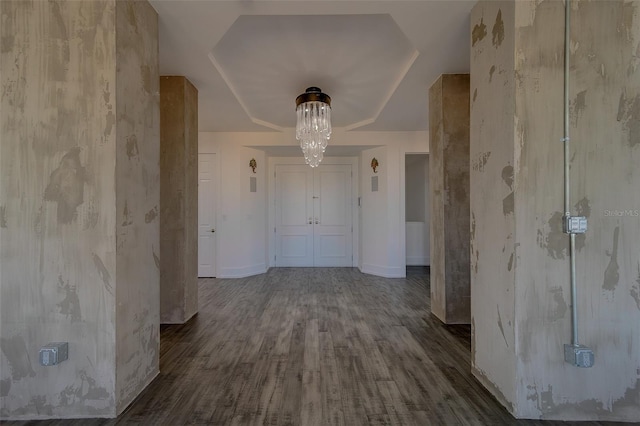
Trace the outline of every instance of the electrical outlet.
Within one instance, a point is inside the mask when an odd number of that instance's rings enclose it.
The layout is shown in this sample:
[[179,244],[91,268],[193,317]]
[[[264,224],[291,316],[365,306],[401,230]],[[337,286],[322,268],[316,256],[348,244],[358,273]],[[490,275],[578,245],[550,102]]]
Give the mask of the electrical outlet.
[[594,355],[593,351],[589,348],[585,346],[581,345],[565,344],[564,349],[565,361],[577,367],[585,368],[589,368],[593,366],[594,362]]
[[68,342],[52,342],[54,343],[49,343],[41,348],[39,352],[39,358],[41,366],[49,366],[56,365],[65,360],[68,359]]
[[570,234],[579,234],[586,233],[587,229],[587,218],[582,216],[564,216],[564,228],[565,226],[564,232]]

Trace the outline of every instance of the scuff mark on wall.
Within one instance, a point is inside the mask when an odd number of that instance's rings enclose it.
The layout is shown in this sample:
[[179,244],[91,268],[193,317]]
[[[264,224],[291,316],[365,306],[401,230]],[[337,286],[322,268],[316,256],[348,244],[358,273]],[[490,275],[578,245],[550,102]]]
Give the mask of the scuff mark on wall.
[[577,94],[575,99],[571,103],[570,107],[571,121],[573,127],[577,127],[579,117],[580,117],[586,106],[586,95],[587,91],[583,90]]
[[156,219],[156,218],[158,214],[158,206],[155,206],[154,208],[148,211],[145,215],[145,223],[149,223]]
[[632,285],[630,290],[630,294],[635,301],[637,306],[638,310],[640,310],[640,262],[638,262],[638,276],[636,280],[636,284]]
[[554,409],[555,405],[553,401],[553,390],[551,385],[547,386],[547,391],[540,392],[540,404],[539,408],[544,412],[547,412]]
[[551,311],[550,317],[552,321],[564,318],[568,309],[567,304],[563,296],[563,291],[562,287],[553,287],[549,290],[553,297],[553,301],[555,302],[555,307]]
[[497,307],[498,322],[498,326],[505,342],[506,346],[509,347],[504,330],[499,309],[499,305],[496,305]]
[[126,138],[126,152],[129,159],[131,159],[138,156],[139,153],[137,141],[137,137],[134,133]]
[[63,389],[59,394],[60,406],[68,406],[73,405],[88,406],[100,411],[105,411],[114,405],[114,401],[105,387],[98,387],[94,378],[88,376],[85,370],[80,370],[74,382]]
[[113,296],[113,289],[111,285],[111,278],[109,273],[100,257],[96,253],[92,253],[92,257],[94,262],[94,264],[101,279],[102,280],[106,290]]
[[568,248],[568,239],[562,230],[563,216],[562,212],[555,212],[549,220],[548,223],[548,231],[545,237],[543,230],[538,229],[537,236],[538,245],[542,248],[546,249],[548,256],[554,259],[564,259]]
[[155,265],[158,269],[159,271],[160,269],[160,260],[156,253],[155,252],[153,248],[152,249],[152,253]]
[[27,377],[34,377],[36,374],[33,369],[25,342],[22,336],[16,335],[10,338],[0,338],[0,347],[6,358],[11,370],[11,376],[14,381]]
[[85,225],[84,229],[92,229],[96,227],[98,223],[99,214],[96,210],[93,202],[90,202],[85,209],[86,210],[85,221]]
[[79,155],[80,151],[80,147],[75,147],[66,153],[61,160],[58,168],[52,172],[48,186],[45,190],[44,197],[45,201],[52,201],[57,203],[57,219],[59,223],[68,224],[77,216],[76,208],[83,203],[84,193],[84,183],[86,179],[86,174],[85,169],[81,164]]
[[613,241],[613,245],[612,252],[607,251],[606,253],[610,258],[609,264],[605,270],[604,274],[603,287],[602,285],[603,290],[614,292],[618,284],[619,280],[619,266],[617,261],[618,255],[619,232],[620,230],[618,225],[614,230]]
[[472,31],[472,48],[478,42],[484,39],[484,37],[487,35],[487,31],[486,26],[483,22],[483,18],[481,18],[480,23],[475,25]]
[[113,112],[109,106],[109,110],[105,117],[106,119],[105,128],[103,134],[103,143],[107,142],[106,141],[110,136],[116,121],[115,116]]
[[511,271],[513,267],[514,259],[514,253],[511,253],[508,263],[508,271]]
[[477,158],[473,160],[472,165],[473,170],[480,171],[478,172],[483,172],[491,154],[491,152],[484,152],[479,154]]
[[631,100],[626,98],[626,94],[623,90],[620,97],[617,115],[617,121],[622,122],[623,123],[623,127],[628,133],[628,145],[633,148],[640,143],[640,95],[636,95],[634,99]]
[[133,223],[128,207],[128,203],[126,199],[125,202],[123,210],[123,220],[121,226],[125,227],[130,225]]
[[492,80],[493,75],[496,69],[495,65],[492,65],[489,71],[489,82],[493,81]]
[[514,193],[513,191],[503,199],[503,215],[506,216],[510,214],[513,214],[514,210]]
[[0,228],[7,228],[6,209],[7,208],[3,205],[1,206],[0,207]]
[[492,43],[495,48],[498,48],[502,43],[504,39],[504,23],[502,19],[502,14],[501,9],[499,9],[496,18],[494,25],[492,29]]
[[70,286],[68,282],[65,283],[61,275],[58,278],[58,289],[65,293],[65,298],[59,303],[57,305],[60,309],[60,313],[64,314],[68,318],[70,317],[72,323],[81,320],[81,314],[80,303],[75,286]]
[[8,395],[11,387],[11,378],[7,378],[5,379],[0,380],[0,397],[4,397]]
[[510,165],[506,165],[502,170],[501,174],[503,182],[512,190],[513,190],[514,173],[514,167]]
[[474,89],[472,102],[475,102],[477,98],[477,89],[478,88]]

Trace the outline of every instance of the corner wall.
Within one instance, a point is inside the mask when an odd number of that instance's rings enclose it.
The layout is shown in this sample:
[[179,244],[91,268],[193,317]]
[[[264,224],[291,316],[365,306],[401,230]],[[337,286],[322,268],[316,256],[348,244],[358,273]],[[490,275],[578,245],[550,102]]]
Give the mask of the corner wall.
[[[595,366],[585,370],[564,363],[562,345],[571,341],[568,238],[561,230],[563,203],[562,131],[563,121],[563,60],[564,6],[560,1],[480,2],[472,12],[472,76],[472,92],[477,89],[476,105],[472,108],[472,123],[480,127],[474,142],[492,152],[482,172],[472,169],[472,180],[481,180],[497,194],[473,202],[476,230],[474,246],[478,253],[474,287],[494,293],[506,277],[513,304],[513,327],[502,318],[505,338],[500,346],[502,336],[490,309],[481,306],[482,300],[472,299],[475,324],[475,369],[485,371],[482,379],[512,402],[510,410],[516,417],[570,420],[640,421],[640,245],[640,168],[640,113],[640,68],[637,54],[640,45],[639,2],[572,2],[570,100],[572,214],[589,217],[589,231],[577,239],[578,320],[580,341],[595,351]],[[488,361],[497,350],[510,353],[504,359],[515,360],[515,374],[504,388],[501,376]],[[479,233],[488,224],[495,224],[501,213],[513,219],[512,235]],[[512,99],[513,115],[491,106],[496,98]],[[506,211],[498,196],[513,188],[513,210]],[[490,58],[505,48],[514,61],[492,63]],[[512,126],[489,136],[482,130],[505,122]],[[513,161],[493,156],[505,147],[513,147]],[[496,244],[504,245],[507,258],[490,254]],[[478,29],[486,24],[486,37]]]
[[431,198],[430,208],[431,212],[430,239],[432,264],[431,271],[431,309],[433,314],[446,324],[468,324],[470,320],[469,221],[469,74],[442,74],[429,89],[429,116],[431,152],[430,185],[429,191]]
[[[157,176],[158,172],[157,105],[157,31],[155,11],[145,2],[119,2],[107,0],[86,2],[51,2],[31,1],[0,2],[2,45],[0,52],[0,72],[3,91],[0,112],[0,396],[0,420],[15,419],[88,417],[116,417],[158,371],[158,274],[152,251],[158,241],[157,221],[145,222],[145,214],[158,203]],[[55,366],[41,367],[37,359],[40,347],[51,341],[69,341],[69,359]],[[137,23],[136,37],[127,37],[128,26]],[[128,158],[129,146],[136,146],[137,158]],[[145,44],[140,51],[140,38]]]
[[184,323],[197,313],[198,309],[198,124],[198,91],[184,76],[162,76],[160,80],[161,138],[160,168],[161,176],[160,226],[161,230],[160,245],[161,271],[160,311],[161,323]]

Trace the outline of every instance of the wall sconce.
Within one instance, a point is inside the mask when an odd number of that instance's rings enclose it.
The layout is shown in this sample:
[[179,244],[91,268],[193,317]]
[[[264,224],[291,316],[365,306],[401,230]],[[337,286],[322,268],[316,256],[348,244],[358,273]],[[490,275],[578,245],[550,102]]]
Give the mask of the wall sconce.
[[255,168],[256,170],[257,164],[256,159],[252,158],[249,163],[249,165],[252,169],[253,173],[256,173]]
[[376,168],[380,165],[379,164],[378,160],[374,157],[371,161],[371,166],[375,174],[377,172]]

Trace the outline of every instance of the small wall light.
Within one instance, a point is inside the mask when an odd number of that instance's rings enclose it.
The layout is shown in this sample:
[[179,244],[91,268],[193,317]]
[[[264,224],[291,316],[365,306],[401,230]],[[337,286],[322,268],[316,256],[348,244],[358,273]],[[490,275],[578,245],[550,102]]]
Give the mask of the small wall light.
[[371,161],[371,166],[375,174],[376,172],[377,174],[377,170],[376,170],[379,165],[379,164],[378,160],[374,157]]
[[257,164],[256,159],[252,158],[249,163],[249,165],[252,169],[253,173],[256,173],[255,168],[256,170]]

